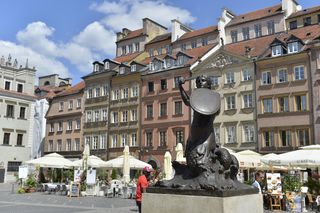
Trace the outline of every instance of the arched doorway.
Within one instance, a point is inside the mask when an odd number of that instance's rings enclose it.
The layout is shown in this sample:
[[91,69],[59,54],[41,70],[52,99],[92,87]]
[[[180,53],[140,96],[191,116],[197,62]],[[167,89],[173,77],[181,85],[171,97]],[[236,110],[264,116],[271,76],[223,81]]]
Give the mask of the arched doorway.
[[157,163],[153,160],[149,160],[148,163],[149,164],[150,164],[155,171],[156,169],[157,171],[158,167]]

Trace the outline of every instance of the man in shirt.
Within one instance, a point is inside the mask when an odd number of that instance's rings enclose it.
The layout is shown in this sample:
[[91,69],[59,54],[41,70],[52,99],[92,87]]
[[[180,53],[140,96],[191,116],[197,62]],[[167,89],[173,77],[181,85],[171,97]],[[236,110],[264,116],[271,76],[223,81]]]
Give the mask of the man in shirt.
[[259,193],[261,194],[262,192],[261,187],[260,183],[261,184],[264,177],[264,175],[262,171],[257,171],[255,174],[255,180],[252,185],[254,187],[259,189]]
[[141,213],[141,207],[142,197],[142,193],[144,193],[148,187],[149,185],[148,181],[150,180],[152,169],[150,167],[146,166],[143,170],[143,175],[142,175],[138,178],[136,194],[136,203],[138,207],[139,211],[139,213]]

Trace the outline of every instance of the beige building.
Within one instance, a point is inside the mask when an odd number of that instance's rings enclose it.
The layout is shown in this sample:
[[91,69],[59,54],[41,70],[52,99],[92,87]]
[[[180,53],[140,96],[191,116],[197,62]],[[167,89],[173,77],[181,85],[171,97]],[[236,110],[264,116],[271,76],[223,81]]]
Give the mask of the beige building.
[[286,19],[286,28],[291,30],[294,29],[311,25],[318,24],[320,23],[320,6],[315,7],[309,8],[293,13]]
[[46,125],[46,135],[44,147],[44,154],[56,152],[62,155],[67,158],[73,159],[77,159],[82,157],[83,145],[83,124],[82,117],[84,109],[84,93],[85,83],[82,81],[76,85],[65,90],[54,97],[51,102],[46,117],[47,120]]

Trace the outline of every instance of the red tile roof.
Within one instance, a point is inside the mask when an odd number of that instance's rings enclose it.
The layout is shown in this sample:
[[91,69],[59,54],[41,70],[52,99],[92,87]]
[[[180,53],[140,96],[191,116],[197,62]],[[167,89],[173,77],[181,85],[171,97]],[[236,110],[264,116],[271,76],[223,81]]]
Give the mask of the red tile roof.
[[146,44],[146,45],[162,41],[167,40],[171,40],[171,33],[164,33],[166,34],[159,35],[157,36]]
[[83,81],[79,82],[81,83],[76,84],[76,85],[71,87],[56,95],[56,97],[64,96],[78,93],[85,88],[85,82]]
[[196,30],[189,32],[186,33],[181,36],[177,41],[179,41],[190,38],[206,34],[211,33],[218,30],[217,26],[210,26],[208,27]]
[[142,29],[135,30],[128,33],[129,34],[116,42],[119,42],[130,39],[138,37],[142,35],[143,35],[143,29],[141,28]]
[[276,15],[282,13],[282,5],[280,4],[274,6],[265,8],[251,12],[239,15],[234,17],[227,25],[228,27],[231,26],[255,20],[260,19],[271,16]]
[[320,11],[320,6],[315,6],[317,7],[308,8],[294,13],[289,16],[288,19],[301,16],[313,13],[318,12]]
[[111,60],[117,61],[115,62],[123,63],[127,62],[127,63],[135,59],[141,52],[137,52],[133,53],[117,57]]
[[18,98],[22,98],[31,100],[35,100],[36,98],[36,96],[25,93],[21,93],[16,91],[1,89],[0,87],[0,95],[6,95]]

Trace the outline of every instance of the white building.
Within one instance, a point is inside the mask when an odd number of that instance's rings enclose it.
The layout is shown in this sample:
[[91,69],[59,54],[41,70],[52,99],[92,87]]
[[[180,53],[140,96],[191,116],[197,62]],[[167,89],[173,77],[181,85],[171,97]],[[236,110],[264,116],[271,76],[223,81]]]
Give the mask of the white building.
[[16,59],[12,63],[10,54],[6,61],[3,56],[0,60],[0,182],[8,182],[15,181],[15,175],[21,163],[31,158],[31,152],[33,141],[33,127],[35,98],[34,93],[35,74],[36,70],[28,68],[27,66],[18,68],[18,63]]

